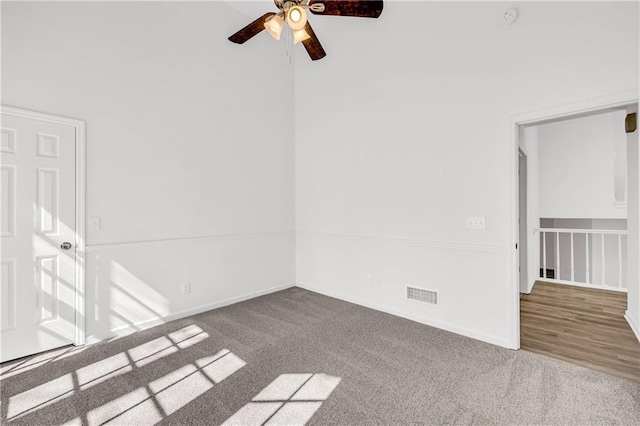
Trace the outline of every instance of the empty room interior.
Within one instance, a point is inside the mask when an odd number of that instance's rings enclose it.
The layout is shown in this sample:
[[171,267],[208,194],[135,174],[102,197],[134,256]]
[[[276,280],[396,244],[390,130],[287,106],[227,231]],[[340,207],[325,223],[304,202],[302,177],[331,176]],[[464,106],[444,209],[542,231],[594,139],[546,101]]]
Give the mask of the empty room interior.
[[0,423],[8,425],[373,425],[436,424],[567,425],[638,424],[640,414],[640,154],[637,119],[640,84],[640,4],[636,1],[542,1],[538,2],[322,0],[188,1],[1,1],[1,28],[1,244]]

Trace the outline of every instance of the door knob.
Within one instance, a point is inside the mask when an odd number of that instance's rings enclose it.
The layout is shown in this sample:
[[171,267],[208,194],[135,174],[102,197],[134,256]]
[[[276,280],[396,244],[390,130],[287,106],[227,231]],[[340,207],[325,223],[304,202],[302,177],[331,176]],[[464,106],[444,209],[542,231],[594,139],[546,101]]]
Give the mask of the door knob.
[[64,242],[59,246],[64,250],[68,250],[72,248],[72,244],[69,242]]

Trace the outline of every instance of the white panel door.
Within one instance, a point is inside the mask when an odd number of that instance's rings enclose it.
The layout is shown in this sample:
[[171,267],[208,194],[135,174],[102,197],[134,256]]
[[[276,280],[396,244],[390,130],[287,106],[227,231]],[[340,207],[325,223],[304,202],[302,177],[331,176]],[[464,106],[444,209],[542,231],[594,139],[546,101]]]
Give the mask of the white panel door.
[[75,252],[76,248],[75,199],[75,127],[35,119],[20,117],[3,113],[1,124],[1,223],[1,336],[0,361],[5,361],[73,343],[75,332]]

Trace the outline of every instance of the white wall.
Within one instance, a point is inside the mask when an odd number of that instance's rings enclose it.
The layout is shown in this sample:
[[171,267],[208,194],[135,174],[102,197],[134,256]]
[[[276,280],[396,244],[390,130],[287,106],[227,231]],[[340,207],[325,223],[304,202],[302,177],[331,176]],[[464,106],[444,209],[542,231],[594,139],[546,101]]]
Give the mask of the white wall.
[[619,141],[625,141],[624,124],[625,110],[612,112],[551,123],[538,126],[540,167],[540,217],[555,218],[626,218],[626,208],[616,208],[615,203],[615,167],[616,147]]
[[530,127],[520,127],[519,146],[527,157],[527,237],[527,273],[528,277],[525,287],[519,290],[523,293],[530,293],[535,281],[539,278],[540,262],[540,237],[534,230],[540,227],[539,204],[539,171],[538,126],[532,126]]
[[[292,70],[283,43],[276,43],[265,33],[241,46],[228,42],[227,37],[253,19],[226,4],[206,2],[2,3],[2,104],[87,120],[87,216],[102,218],[102,231],[88,231],[87,284],[87,333],[99,337],[190,312],[294,283],[294,174],[293,131],[285,125],[268,134],[293,106]],[[181,296],[180,285],[191,282],[191,294]]]
[[[295,46],[295,85],[283,44],[274,43],[265,33],[241,47],[230,43],[225,38],[251,19],[220,3],[2,3],[2,103],[82,119],[88,122],[88,217],[101,216],[104,230],[89,233],[88,281],[87,285],[89,332],[99,336],[220,303],[294,282],[294,216],[297,229],[297,284],[508,347],[512,345],[511,213],[513,202],[509,186],[513,153],[508,138],[509,115],[637,88],[638,62],[637,3],[518,3],[520,17],[515,26],[502,30],[496,22],[506,7],[505,3],[387,2],[380,20],[312,17],[313,26],[329,55],[323,61],[310,62],[301,46]],[[440,290],[441,304],[437,309],[403,299],[405,283]],[[487,216],[487,231],[466,230],[465,217]],[[179,285],[187,279],[193,284],[191,296],[178,296]],[[285,116],[294,115],[294,126],[278,126]],[[380,286],[368,287],[369,275],[379,278]]]
[[[638,3],[518,3],[520,17],[514,26],[502,30],[496,21],[509,5],[503,3],[457,2],[387,2],[380,20],[330,18],[313,20],[313,25],[329,56],[312,64],[301,49],[296,50],[295,108],[300,111],[296,123],[296,156],[297,284],[505,346],[515,345],[512,257],[512,208],[515,202],[509,189],[515,153],[509,143],[509,116],[638,88]],[[436,308],[405,299],[406,283],[440,291],[440,306]],[[465,217],[486,216],[488,226],[485,231],[466,229]],[[368,287],[368,275],[382,276],[381,287]]]

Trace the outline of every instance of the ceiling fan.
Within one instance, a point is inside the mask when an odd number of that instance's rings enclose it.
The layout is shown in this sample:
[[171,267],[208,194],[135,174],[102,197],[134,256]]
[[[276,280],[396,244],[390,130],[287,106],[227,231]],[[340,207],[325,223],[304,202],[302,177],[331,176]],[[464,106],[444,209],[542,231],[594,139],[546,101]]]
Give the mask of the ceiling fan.
[[292,30],[294,44],[302,42],[311,59],[316,60],[323,58],[326,54],[307,19],[306,9],[317,15],[324,15],[362,17],[378,18],[382,12],[383,6],[383,0],[273,0],[279,11],[275,13],[271,12],[266,13],[231,36],[228,40],[241,45],[265,29],[269,34],[278,41],[286,23]]

